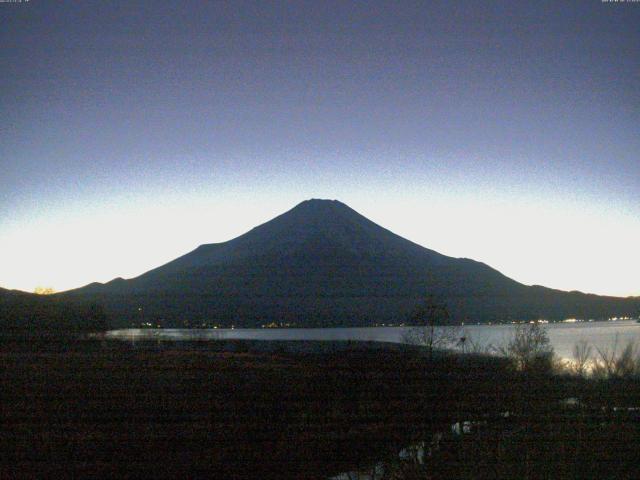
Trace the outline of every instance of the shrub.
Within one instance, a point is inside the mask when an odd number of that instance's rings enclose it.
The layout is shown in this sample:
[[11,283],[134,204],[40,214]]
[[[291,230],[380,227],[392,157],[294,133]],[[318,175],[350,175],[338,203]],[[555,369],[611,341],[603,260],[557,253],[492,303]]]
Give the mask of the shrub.
[[497,353],[505,356],[511,360],[513,366],[516,370],[531,373],[547,373],[552,371],[554,367],[554,352],[545,328],[540,323],[535,323],[521,324],[517,325],[511,338],[503,345],[496,348]]

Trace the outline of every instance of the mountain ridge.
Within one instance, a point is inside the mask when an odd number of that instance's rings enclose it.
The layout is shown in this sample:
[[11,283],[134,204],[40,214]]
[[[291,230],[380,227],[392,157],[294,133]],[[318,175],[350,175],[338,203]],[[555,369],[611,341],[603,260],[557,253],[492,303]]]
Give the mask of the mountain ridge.
[[[154,272],[166,269],[196,268],[205,265],[215,265],[221,263],[227,263],[231,260],[241,260],[251,255],[255,244],[262,243],[261,249],[273,250],[275,246],[273,241],[268,241],[265,247],[264,237],[275,237],[277,247],[281,250],[294,247],[299,244],[301,239],[308,240],[308,235],[300,235],[300,231],[288,230],[292,223],[300,225],[299,221],[301,217],[306,218],[316,230],[322,230],[317,213],[317,208],[322,209],[321,214],[324,220],[330,219],[330,213],[347,214],[360,223],[364,222],[373,227],[385,230],[389,234],[409,244],[414,248],[426,251],[433,255],[444,256],[401,237],[375,224],[346,205],[336,200],[330,200],[311,199],[302,202],[291,209],[255,227],[235,238],[224,242],[202,244],[186,254],[132,278],[126,281],[134,281],[154,274]],[[119,277],[105,283],[94,282],[76,290],[104,286],[116,283],[121,283],[123,279]]]
[[638,308],[635,300],[568,292],[521,284],[489,266],[471,259],[449,257],[410,241],[373,222],[338,200],[311,199],[300,203],[291,209],[229,241],[201,245],[184,255],[131,279],[116,278],[104,284],[93,284],[57,295],[63,298],[102,303],[119,326],[150,322],[170,326],[210,325],[255,327],[273,322],[295,324],[299,326],[365,326],[386,323],[402,323],[409,320],[414,309],[428,294],[436,295],[446,302],[454,319],[467,322],[491,322],[548,318],[602,318],[635,314]]

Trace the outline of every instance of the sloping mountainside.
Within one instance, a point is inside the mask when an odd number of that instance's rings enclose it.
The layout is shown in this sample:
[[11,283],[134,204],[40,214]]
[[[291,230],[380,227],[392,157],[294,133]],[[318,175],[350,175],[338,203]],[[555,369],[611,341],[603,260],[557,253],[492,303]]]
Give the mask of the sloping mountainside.
[[436,295],[446,302],[454,318],[460,321],[486,322],[516,319],[584,317],[593,318],[637,314],[638,300],[563,292],[536,286],[529,287],[510,279],[486,265],[475,261],[448,257],[413,243],[377,225],[338,201],[308,200],[291,210],[231,241],[205,245],[169,263],[130,280],[117,279],[105,284],[94,284],[61,294],[61,298],[101,303],[117,327],[148,322],[166,326],[231,325],[249,327],[273,322],[295,324],[299,326],[340,326],[406,322],[416,305],[428,294]]

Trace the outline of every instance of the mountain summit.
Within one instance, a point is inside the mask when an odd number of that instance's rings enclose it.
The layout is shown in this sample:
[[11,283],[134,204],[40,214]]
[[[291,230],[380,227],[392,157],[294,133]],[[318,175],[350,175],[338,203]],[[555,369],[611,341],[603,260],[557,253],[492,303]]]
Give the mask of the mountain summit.
[[409,241],[374,223],[339,201],[312,199],[230,241],[203,245],[177,259],[130,280],[117,279],[105,284],[93,284],[61,295],[68,297],[102,302],[109,313],[123,325],[147,321],[172,326],[212,324],[252,327],[274,322],[308,326],[327,326],[366,325],[408,322],[412,310],[429,293],[445,300],[455,320],[476,322],[539,318],[599,317],[632,313],[634,306],[630,300],[556,291],[542,287],[528,287],[508,278],[485,264],[471,260],[448,257]]
[[379,261],[393,257],[397,260],[409,260],[419,256],[429,256],[435,262],[446,257],[411,242],[375,224],[343,203],[335,200],[320,200],[314,199],[302,202],[292,209],[266,223],[254,228],[240,237],[224,243],[202,245],[190,253],[173,261],[166,265],[146,274],[145,278],[153,272],[179,271],[186,269],[233,263],[250,259],[252,262],[279,261],[289,262],[296,258],[304,258],[309,262],[333,263],[363,261],[368,260]]

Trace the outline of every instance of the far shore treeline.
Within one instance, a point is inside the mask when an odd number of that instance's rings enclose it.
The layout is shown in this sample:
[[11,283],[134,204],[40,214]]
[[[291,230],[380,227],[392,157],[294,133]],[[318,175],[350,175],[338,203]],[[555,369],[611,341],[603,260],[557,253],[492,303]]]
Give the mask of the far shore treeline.
[[0,289],[0,334],[12,336],[56,336],[73,335],[104,331],[111,328],[111,323],[102,305],[85,301],[72,302],[49,295],[40,295]]

